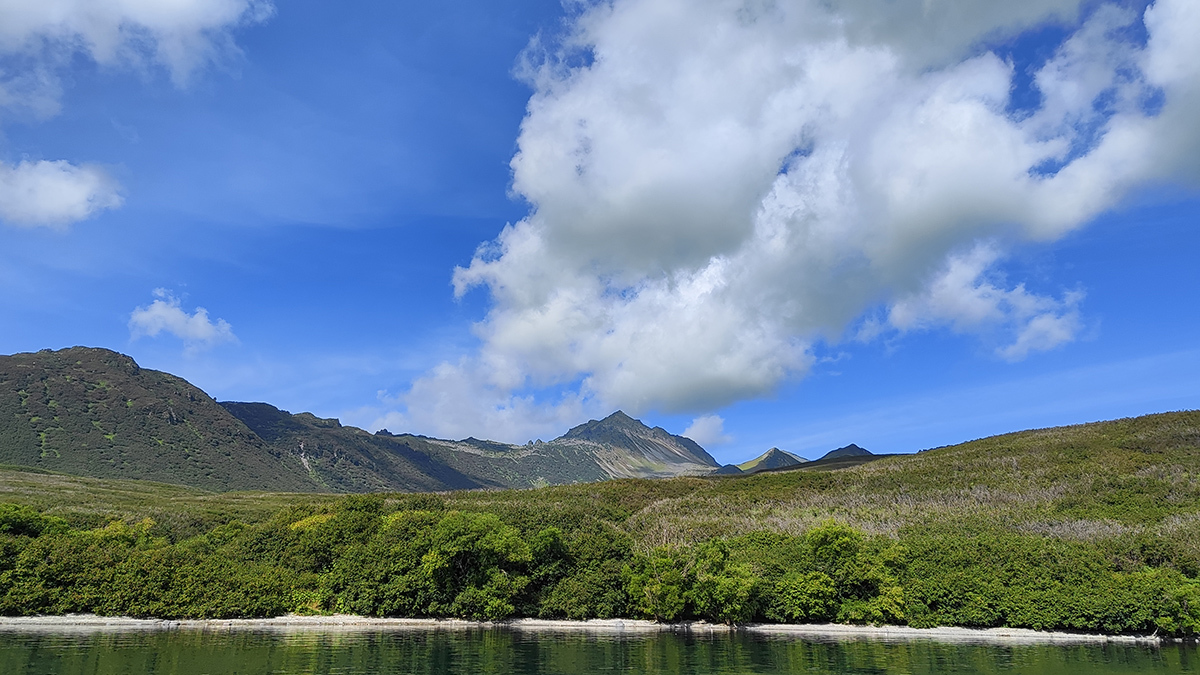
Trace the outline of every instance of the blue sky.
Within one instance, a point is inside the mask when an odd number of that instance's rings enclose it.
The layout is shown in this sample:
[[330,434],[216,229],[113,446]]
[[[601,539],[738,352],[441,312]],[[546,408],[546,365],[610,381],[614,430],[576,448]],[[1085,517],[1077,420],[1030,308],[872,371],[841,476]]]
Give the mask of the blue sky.
[[122,350],[144,366],[181,374],[220,400],[261,400],[371,428],[524,442],[621,408],[678,434],[688,429],[722,461],[742,461],[774,445],[812,458],[851,441],[877,452],[906,452],[1012,430],[1200,407],[1199,200],[1200,72],[1191,38],[1200,16],[1188,3],[965,2],[793,3],[621,0],[606,5],[550,2],[358,3],[186,0],[167,12],[151,0],[106,9],[58,0],[35,7],[0,5],[0,353],[84,345]]

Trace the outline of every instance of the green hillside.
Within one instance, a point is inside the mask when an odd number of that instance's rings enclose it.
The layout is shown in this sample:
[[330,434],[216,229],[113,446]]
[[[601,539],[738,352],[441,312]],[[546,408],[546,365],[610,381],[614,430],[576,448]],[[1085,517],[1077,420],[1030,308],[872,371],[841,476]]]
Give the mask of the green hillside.
[[[866,531],[894,536],[906,527],[984,519],[991,526],[1087,539],[1164,528],[1170,533],[1200,531],[1200,412],[1190,411],[1007,434],[908,455],[883,456],[873,462],[822,472],[814,461],[792,470],[745,475],[651,480],[631,479],[513,491],[461,491],[438,496],[455,509],[570,513],[597,511],[605,521],[619,524],[645,546],[661,543],[689,544],[711,536],[734,536],[760,529],[795,531],[831,519]],[[218,510],[269,494],[292,503],[283,493],[233,493],[227,495],[139,481],[110,481],[28,472],[18,467],[0,467],[0,500],[28,504],[66,518],[82,510],[139,520],[150,513],[144,508],[190,510],[180,495],[201,495],[203,502]]]
[[0,463],[95,477],[134,478],[182,484],[214,490],[270,489],[303,491],[316,489],[300,462],[269,446],[206,394],[179,377],[139,367],[130,358],[108,350],[77,348],[0,357]]
[[1015,433],[839,469],[801,468],[750,475],[654,480],[628,479],[526,490],[351,496],[236,493],[212,494],[168,486],[0,470],[0,561],[0,612],[10,614],[94,611],[149,616],[263,616],[290,611],[493,618],[506,616],[700,618],[716,621],[824,621],[1018,627],[1191,635],[1200,630],[1200,412],[1181,412],[1076,426]]

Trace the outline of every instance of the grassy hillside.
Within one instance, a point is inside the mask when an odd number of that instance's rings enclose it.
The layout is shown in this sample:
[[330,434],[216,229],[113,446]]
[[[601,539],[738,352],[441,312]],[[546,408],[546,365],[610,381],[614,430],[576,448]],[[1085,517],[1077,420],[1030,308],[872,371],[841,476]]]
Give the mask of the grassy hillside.
[[[746,475],[653,480],[627,479],[529,490],[448,492],[439,497],[452,508],[504,512],[553,512],[580,519],[595,515],[632,533],[640,545],[687,544],[712,536],[733,536],[762,529],[794,534],[830,518],[870,533],[894,536],[905,527],[982,519],[997,527],[1083,540],[1140,532],[1200,533],[1200,412],[1190,411],[1002,435],[915,454],[887,456],[871,462],[830,471],[815,461],[789,470]],[[245,502],[253,493],[220,494],[137,481],[112,481],[34,474],[13,467],[0,469],[0,500],[33,505],[63,516],[83,510],[139,519],[151,509],[190,511],[202,502],[221,509]],[[265,493],[262,499],[281,504],[304,498]],[[195,495],[200,502],[184,500],[181,495]]]
[[[743,476],[651,480],[629,479],[539,489],[361,497],[203,493],[165,486],[0,471],[0,501],[33,506],[37,512],[0,508],[0,613],[94,611],[162,616],[237,616],[299,611],[345,611],[381,615],[706,618],[713,620],[890,622],[917,625],[1009,626],[1195,634],[1200,620],[1200,412],[1180,412],[1078,426],[1021,432],[830,471],[817,466]],[[159,580],[151,591],[138,584],[148,575]],[[124,523],[87,530],[114,516]],[[107,592],[128,583],[128,596]]]
[[105,349],[76,348],[0,357],[0,463],[96,477],[136,478],[196,486],[216,490],[260,489],[311,490],[315,487],[298,461],[270,447],[202,391],[178,377],[138,367],[131,358]]

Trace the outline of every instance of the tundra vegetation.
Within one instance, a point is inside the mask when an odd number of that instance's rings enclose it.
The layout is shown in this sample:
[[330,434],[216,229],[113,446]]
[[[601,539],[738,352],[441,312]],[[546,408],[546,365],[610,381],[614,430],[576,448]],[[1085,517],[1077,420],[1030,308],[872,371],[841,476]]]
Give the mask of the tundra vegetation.
[[0,474],[0,613],[11,615],[94,613],[167,618],[266,617],[290,612],[485,619],[642,617],[664,621],[700,619],[716,622],[835,622],[980,627],[998,626],[1191,636],[1200,628],[1200,412],[1184,412],[1005,435],[828,472],[803,468],[752,475],[656,480],[629,479],[527,490],[336,496],[258,493],[216,493],[144,482],[90,479],[7,469]]

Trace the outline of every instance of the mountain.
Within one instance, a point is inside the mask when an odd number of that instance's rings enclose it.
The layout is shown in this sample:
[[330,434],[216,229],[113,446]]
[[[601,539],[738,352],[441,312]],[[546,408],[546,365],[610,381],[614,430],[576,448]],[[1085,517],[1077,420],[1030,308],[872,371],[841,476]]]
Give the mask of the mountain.
[[699,475],[710,473],[720,466],[702,447],[688,438],[671,434],[660,427],[650,428],[620,411],[600,420],[593,420],[573,428],[561,437],[547,444],[550,448],[574,449],[595,457],[597,462],[610,477],[657,477],[677,475]]
[[852,457],[860,457],[873,455],[873,453],[854,444],[852,444],[833,450],[821,457],[818,461],[847,458]]
[[808,460],[773,447],[758,457],[737,465],[742,472],[751,473],[758,471],[783,468],[807,463]]
[[255,490],[316,492],[435,491],[480,488],[518,488],[632,477],[661,477],[710,474],[719,465],[695,441],[647,426],[621,412],[577,426],[553,441],[515,445],[471,438],[454,441],[383,431],[373,434],[307,413],[293,414],[266,403],[217,402],[183,378],[140,367],[130,358],[107,349],[77,348],[0,357],[0,463],[84,476],[150,480],[216,491]]
[[133,478],[187,485],[215,491],[242,490],[310,491],[316,489],[300,461],[266,443],[202,391],[177,376],[138,367],[131,358],[108,350],[79,347],[0,357],[0,463],[99,478]]

